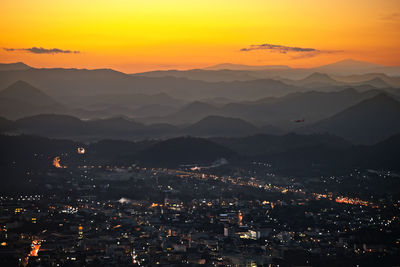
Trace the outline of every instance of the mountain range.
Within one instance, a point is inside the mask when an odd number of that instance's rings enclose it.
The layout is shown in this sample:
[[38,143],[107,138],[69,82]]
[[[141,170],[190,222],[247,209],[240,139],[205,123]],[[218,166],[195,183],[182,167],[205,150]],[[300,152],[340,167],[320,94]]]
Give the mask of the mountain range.
[[328,118],[311,125],[306,126],[298,131],[303,133],[307,132],[328,132],[335,135],[343,137],[356,143],[371,143],[384,140],[390,136],[400,132],[400,102],[383,93],[381,93],[371,98],[367,99],[340,112]]
[[[165,94],[157,94],[152,96],[138,95],[119,99],[127,104],[134,99],[138,102],[143,101],[144,105],[136,109],[117,105],[99,111],[92,106],[93,110],[73,109],[67,108],[37,88],[23,81],[18,81],[0,92],[0,115],[10,119],[17,119],[14,123],[8,122],[4,129],[13,129],[17,132],[55,137],[70,137],[87,140],[106,138],[125,138],[129,139],[164,138],[181,135],[206,136],[242,136],[260,133],[282,133],[294,130],[305,133],[326,132],[343,137],[354,142],[365,143],[377,142],[400,131],[398,119],[400,115],[399,103],[395,96],[383,93],[376,89],[360,92],[354,89],[348,89],[332,92],[311,91],[294,93],[281,97],[267,97],[256,100],[217,105],[197,101],[178,107],[183,103]],[[82,120],[73,115],[78,114],[91,114],[96,119]],[[175,106],[162,105],[163,101],[175,102]],[[134,119],[128,118],[125,114],[134,114]],[[123,114],[112,117],[113,112]]]
[[310,135],[306,136],[294,134],[281,136],[259,135],[243,138],[218,138],[209,139],[189,137],[181,137],[164,140],[158,140],[134,142],[119,140],[105,140],[88,144],[84,144],[67,140],[57,140],[34,136],[10,136],[0,135],[0,167],[4,169],[17,164],[18,168],[36,170],[46,170],[51,163],[51,158],[60,155],[63,163],[69,166],[79,165],[82,161],[81,155],[75,153],[76,147],[85,146],[86,151],[85,158],[93,164],[113,165],[118,164],[128,165],[135,164],[154,167],[176,167],[209,165],[218,160],[225,158],[225,163],[237,168],[250,164],[268,164],[269,171],[290,175],[305,176],[327,174],[345,174],[354,169],[367,168],[378,170],[382,169],[396,171],[400,170],[399,158],[396,156],[400,147],[400,134],[395,135],[376,144],[367,146],[353,145],[338,137],[327,135]]
[[400,131],[399,124],[400,111],[399,107],[400,89],[400,77],[392,76],[399,68],[352,60],[344,60],[335,63],[308,69],[291,68],[286,66],[251,66],[232,64],[219,64],[208,68],[183,71],[175,70],[128,74],[109,69],[40,69],[31,67],[23,63],[0,64],[0,71],[0,102],[0,130],[11,134],[21,133],[82,140],[98,140],[104,138],[135,140],[149,138],[168,138],[186,135],[205,137],[241,137],[259,134],[286,134],[293,131],[300,133],[329,133],[355,143],[369,144],[379,142]]

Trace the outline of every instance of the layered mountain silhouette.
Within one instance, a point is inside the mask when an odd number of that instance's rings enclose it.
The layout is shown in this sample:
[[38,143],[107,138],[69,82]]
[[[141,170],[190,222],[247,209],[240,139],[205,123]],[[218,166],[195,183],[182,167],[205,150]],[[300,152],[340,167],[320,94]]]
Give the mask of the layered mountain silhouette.
[[285,135],[270,135],[262,134],[239,138],[217,138],[211,139],[214,141],[231,149],[237,153],[242,155],[253,156],[261,156],[272,155],[292,150],[318,146],[333,149],[344,149],[350,147],[351,143],[339,137],[327,134],[301,135],[293,133],[290,133]]
[[303,79],[292,82],[295,84],[302,86],[312,87],[316,87],[330,85],[339,85],[343,84],[339,82],[330,77],[328,74],[317,72],[315,72]]
[[132,74],[134,76],[157,77],[168,77],[168,76],[180,78],[185,78],[193,80],[200,80],[210,82],[220,82],[243,81],[254,80],[258,79],[263,78],[262,75],[258,75],[258,74],[251,71],[243,70],[237,70],[223,69],[219,70],[197,69],[182,71],[178,70],[154,71],[146,72],[142,73]]
[[165,167],[170,166],[193,164],[210,164],[218,159],[225,158],[229,159],[236,155],[234,152],[228,148],[206,139],[187,137],[180,137],[159,142],[140,153],[139,156],[140,162],[152,166],[156,165]]
[[241,119],[235,118],[230,118],[218,116],[208,116],[203,119],[183,129],[183,133],[194,136],[244,136],[256,134],[262,132],[257,127]]
[[65,108],[51,97],[46,94],[37,88],[23,81],[17,81],[9,86],[5,89],[0,92],[0,115],[5,116],[10,118],[14,118],[22,116],[27,116],[35,114],[45,113],[52,112],[61,112],[65,110]]
[[0,131],[14,134],[34,134],[52,137],[72,138],[85,141],[98,140],[103,138],[136,140],[148,138],[168,138],[184,135],[204,137],[241,137],[264,133],[270,134],[294,131],[302,133],[331,133],[355,143],[372,144],[400,132],[399,115],[400,77],[392,76],[399,68],[352,60],[345,60],[315,68],[299,69],[283,66],[252,66],[229,64],[221,64],[204,69],[160,71],[134,74],[127,74],[109,69],[36,69],[22,63],[0,64],[0,99]]
[[[358,146],[352,145],[340,138],[328,135],[311,135],[307,136],[292,134],[282,136],[260,135],[243,138],[218,138],[208,139],[188,137],[182,137],[159,141],[155,140],[135,142],[120,140],[105,140],[85,145],[87,152],[85,156],[91,163],[108,165],[137,163],[142,166],[161,167],[189,167],[197,165],[209,165],[222,158],[227,159],[227,163],[238,167],[245,162],[253,163],[262,162],[267,162],[271,170],[290,175],[302,176],[317,175],[323,173],[343,174],[356,168],[367,168],[400,171],[400,165],[397,155],[400,148],[400,134],[394,135],[383,141],[369,146]],[[18,166],[32,169],[45,171],[50,164],[49,157],[68,153],[68,157],[64,157],[62,161],[70,166],[81,164],[81,157],[74,151],[81,143],[65,140],[55,140],[41,137],[24,135],[18,136],[10,136],[0,135],[0,166],[10,166],[15,158],[18,158]],[[34,157],[39,154],[44,156]],[[26,179],[20,182],[26,183]]]
[[262,132],[262,130],[247,122],[239,119],[213,116],[207,117],[192,125],[184,127],[179,127],[168,124],[159,123],[146,125],[127,118],[119,117],[91,120],[81,120],[75,117],[67,115],[42,114],[16,120],[15,122],[1,118],[0,123],[0,128],[3,132],[29,134],[61,138],[70,138],[84,141],[97,140],[105,138],[133,140],[151,138],[166,138],[176,136],[185,135],[200,136],[204,137],[213,136],[244,136]]
[[320,121],[301,130],[301,132],[328,132],[340,136],[357,143],[372,143],[380,141],[392,135],[400,132],[400,102],[383,93],[381,93],[371,98],[363,101],[336,114],[329,118]]
[[372,81],[378,78],[383,81],[386,83],[384,84],[390,85],[387,87],[400,87],[400,77],[389,76],[383,73],[367,73],[369,74],[350,75],[344,76],[340,76],[336,75],[332,77],[339,82],[343,82],[353,84],[360,84],[366,81]]
[[335,73],[339,72],[350,73],[366,71],[384,67],[384,66],[377,64],[350,59],[346,59],[340,61],[329,64],[328,64],[315,68],[316,69],[322,72],[335,72]]
[[219,64],[207,67],[204,69],[211,70],[259,70],[278,69],[290,69],[290,67],[285,65],[269,65],[255,66],[238,64],[226,63],[223,63]]
[[25,70],[31,68],[31,67],[27,65],[22,62],[18,62],[14,63],[0,63],[0,71],[6,71],[21,70]]
[[0,99],[7,99],[11,101],[21,101],[27,104],[40,106],[44,106],[59,105],[54,99],[47,95],[37,88],[23,81],[17,81],[0,92]]
[[351,106],[363,100],[372,97],[380,92],[376,90],[372,90],[360,93],[354,89],[350,88],[336,92],[323,92],[313,91],[289,94],[283,97],[275,98],[263,98],[256,101],[252,101],[232,103],[221,106],[216,106],[201,102],[194,102],[186,106],[174,113],[167,116],[146,118],[140,119],[141,122],[165,122],[173,124],[193,123],[203,118],[211,115],[215,115],[227,117],[239,118],[260,126],[269,125],[282,127],[291,129],[296,126],[292,122],[297,119],[305,119],[305,123],[311,123],[326,118]]
[[171,96],[182,99],[194,100],[209,97],[223,97],[228,95],[233,99],[256,99],[261,97],[283,95],[297,90],[296,86],[288,85],[278,80],[268,79],[261,79],[246,81],[216,82],[208,82],[183,78],[169,77],[154,77],[134,76],[119,72],[107,69],[90,70],[80,69],[30,69],[22,71],[18,70],[14,71],[0,72],[0,87],[5,87],[18,80],[23,80],[37,87],[46,89],[44,92],[53,97],[72,97],[77,98],[90,95],[92,100],[96,100],[96,95],[113,94],[119,95],[124,94],[147,94],[166,93]]

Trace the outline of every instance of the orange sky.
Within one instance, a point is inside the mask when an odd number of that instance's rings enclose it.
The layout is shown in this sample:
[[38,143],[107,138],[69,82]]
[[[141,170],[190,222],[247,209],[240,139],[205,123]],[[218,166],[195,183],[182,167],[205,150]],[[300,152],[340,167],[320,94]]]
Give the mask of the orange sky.
[[[211,0],[87,0],[83,1],[71,0],[0,0],[1,15],[0,22],[0,62],[11,62],[22,61],[35,67],[111,68],[127,72],[135,72],[156,69],[179,69],[198,68],[225,62],[254,65],[284,64],[294,67],[309,67],[333,62],[348,58],[373,62],[386,65],[400,65],[400,0]],[[285,53],[272,49],[258,49],[240,53],[240,49],[264,43],[288,47],[311,48],[317,52],[297,52],[290,49]],[[34,47],[77,51],[81,53],[33,53],[25,49]],[[7,51],[3,48],[17,49],[13,51]]]

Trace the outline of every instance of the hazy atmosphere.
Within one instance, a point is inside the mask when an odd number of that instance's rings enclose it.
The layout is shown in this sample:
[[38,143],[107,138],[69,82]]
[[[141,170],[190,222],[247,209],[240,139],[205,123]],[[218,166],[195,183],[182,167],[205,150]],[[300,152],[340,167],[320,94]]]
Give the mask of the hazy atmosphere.
[[68,1],[16,1],[2,0],[0,4],[0,175],[0,266],[274,266],[399,266],[400,256],[400,5],[398,0],[342,1],[291,0],[273,1],[249,0],[194,1],[166,0]]

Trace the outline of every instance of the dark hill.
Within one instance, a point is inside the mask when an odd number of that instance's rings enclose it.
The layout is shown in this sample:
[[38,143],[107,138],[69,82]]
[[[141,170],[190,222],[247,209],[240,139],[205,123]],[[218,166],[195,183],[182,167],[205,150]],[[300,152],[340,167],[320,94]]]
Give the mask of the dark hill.
[[65,136],[74,134],[77,132],[85,133],[86,131],[85,123],[79,119],[75,117],[67,115],[45,114],[40,114],[42,115],[37,115],[20,119],[15,121],[15,125],[19,131],[25,134],[32,134],[48,136],[56,136],[63,135]]
[[251,135],[261,132],[258,128],[251,124],[241,119],[236,118],[232,118],[217,116],[208,116],[203,119],[183,129],[183,133],[195,136],[242,136]]
[[381,93],[381,94],[361,102],[327,119],[325,119],[301,130],[301,132],[328,132],[332,134],[340,136],[358,143],[374,143],[385,139],[392,135],[400,132],[400,102],[385,94]]
[[18,62],[14,63],[0,63],[0,71],[8,71],[19,70],[23,70],[30,69],[31,67],[27,65],[22,62]]
[[10,120],[0,117],[0,133],[5,132],[10,130],[14,130],[15,128],[14,122]]
[[11,118],[16,118],[38,114],[43,113],[63,112],[65,108],[52,98],[43,92],[39,89],[23,81],[18,81],[8,86],[5,90],[0,91],[0,114],[6,117]]
[[233,151],[223,146],[205,139],[190,137],[179,137],[160,142],[141,152],[139,158],[142,163],[154,166],[173,166],[191,164],[209,164],[221,158],[232,158],[235,154]]
[[33,86],[26,82],[20,80],[12,84],[5,89],[0,92],[0,100],[7,99],[11,101],[15,101],[15,100],[19,101],[33,105],[40,106],[47,106],[58,105],[58,103],[52,98],[43,92],[39,89]]
[[277,154],[291,150],[301,149],[319,146],[322,147],[336,149],[343,149],[352,145],[343,139],[342,138],[326,134],[314,135],[302,135],[291,133],[283,136],[275,135],[271,135],[263,134],[239,138],[217,138],[211,139],[214,141],[233,150],[239,154],[251,156],[261,156]]

